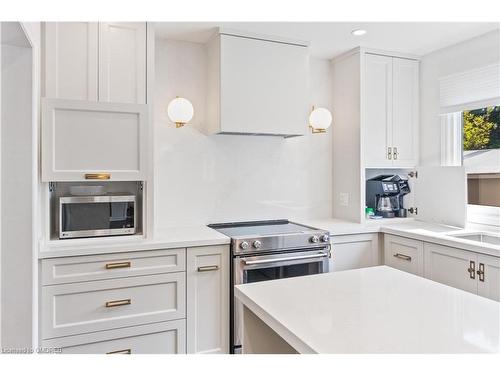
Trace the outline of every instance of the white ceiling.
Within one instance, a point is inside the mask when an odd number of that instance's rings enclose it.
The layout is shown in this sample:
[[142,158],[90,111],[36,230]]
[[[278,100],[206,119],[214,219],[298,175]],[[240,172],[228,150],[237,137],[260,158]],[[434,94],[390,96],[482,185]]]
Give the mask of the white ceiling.
[[[358,46],[419,55],[424,55],[434,51],[500,28],[500,23],[456,22],[415,22],[411,23],[379,22],[247,22],[157,22],[155,26],[158,37],[201,43],[205,43],[214,32],[216,26],[223,26],[238,30],[290,38],[310,42],[311,55],[320,58],[332,58],[348,50]],[[358,37],[351,35],[351,30],[361,28],[368,30],[364,36]]]

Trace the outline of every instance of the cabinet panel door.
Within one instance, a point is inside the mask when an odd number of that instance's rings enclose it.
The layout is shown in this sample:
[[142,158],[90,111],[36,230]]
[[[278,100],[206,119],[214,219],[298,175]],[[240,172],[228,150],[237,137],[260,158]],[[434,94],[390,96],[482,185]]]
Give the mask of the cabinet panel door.
[[42,340],[42,347],[47,349],[56,348],[61,348],[61,353],[66,354],[185,354],[185,319],[165,322],[97,332],[46,340]]
[[209,247],[187,248],[187,353],[228,353],[229,345],[229,248],[225,246],[207,246]]
[[384,235],[384,252],[385,264],[394,268],[421,276],[423,276],[423,242],[407,238],[391,235]]
[[41,262],[41,277],[43,285],[48,285],[80,282],[138,276],[185,271],[185,249],[181,248],[173,249],[144,251],[110,254],[63,257],[44,259]]
[[101,22],[99,25],[99,101],[123,103],[133,103],[142,104],[146,103],[146,23],[142,22]]
[[90,102],[55,99],[43,99],[42,104],[42,181],[78,181],[85,180],[85,173],[99,173],[106,172],[110,173],[111,180],[126,180],[139,181],[146,180],[148,132],[147,105]]
[[419,61],[397,58],[393,58],[393,104],[392,133],[393,163],[394,167],[412,167],[417,165],[418,157],[418,141],[419,133],[418,129],[419,119]]
[[467,291],[476,294],[477,292],[477,276],[474,272],[470,273],[468,270],[470,266],[471,261],[475,262],[475,270],[478,267],[475,253],[430,243],[425,243],[425,277],[437,282]]
[[484,267],[484,275],[478,276],[478,294],[484,297],[492,299],[500,302],[500,258],[496,257],[478,254],[477,260],[478,264],[477,267]]
[[308,51],[306,47],[288,44],[227,35],[221,35],[220,76],[220,123],[222,132],[301,135],[307,131],[308,107]]
[[98,24],[94,22],[46,22],[44,26],[44,37],[45,97],[54,98],[97,101],[98,95]]
[[363,136],[363,148],[365,167],[379,167],[392,166],[392,152],[388,154],[388,148],[393,146],[391,145],[392,137],[392,101],[393,91],[392,76],[392,58],[385,56],[365,54],[365,70],[363,90],[362,110]]
[[332,246],[330,264],[330,272],[334,271],[338,271],[368,267],[380,265],[380,261],[378,241],[378,234],[359,234],[357,235],[331,236],[331,242]]
[[41,297],[42,309],[42,337],[46,339],[138,325],[185,318],[186,311],[185,288],[185,272],[124,278],[47,286],[42,287]]

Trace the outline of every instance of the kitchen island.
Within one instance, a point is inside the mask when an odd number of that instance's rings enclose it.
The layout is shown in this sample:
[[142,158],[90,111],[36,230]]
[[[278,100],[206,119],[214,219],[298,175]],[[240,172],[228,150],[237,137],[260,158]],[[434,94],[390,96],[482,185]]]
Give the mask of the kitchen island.
[[235,295],[244,305],[244,330],[243,353],[459,353],[500,352],[500,303],[448,286],[385,266],[239,285],[235,287]]

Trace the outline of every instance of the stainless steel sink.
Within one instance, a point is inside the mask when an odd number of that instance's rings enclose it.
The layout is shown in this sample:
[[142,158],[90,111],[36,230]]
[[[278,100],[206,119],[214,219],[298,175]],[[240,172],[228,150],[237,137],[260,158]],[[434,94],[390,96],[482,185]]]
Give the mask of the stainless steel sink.
[[490,235],[492,234],[477,232],[479,233],[469,233],[450,235],[453,237],[460,238],[472,241],[491,244],[500,246],[500,236]]

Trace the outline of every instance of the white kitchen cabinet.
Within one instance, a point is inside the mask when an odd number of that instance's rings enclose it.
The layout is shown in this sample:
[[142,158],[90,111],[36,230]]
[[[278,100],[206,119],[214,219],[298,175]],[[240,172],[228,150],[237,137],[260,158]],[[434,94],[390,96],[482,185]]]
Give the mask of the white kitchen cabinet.
[[425,262],[424,273],[425,277],[437,282],[468,291],[477,295],[478,287],[475,270],[477,268],[476,259],[476,254],[463,250],[430,243],[425,243]]
[[424,257],[423,250],[423,242],[416,240],[403,237],[386,234],[384,237],[384,264],[419,276],[424,276],[423,261]]
[[222,31],[215,36],[208,44],[208,62],[209,70],[207,128],[208,134],[259,134],[289,136],[304,135],[308,129],[308,113],[309,109],[308,90],[308,49],[305,43],[277,40],[266,37],[246,35]]
[[229,264],[230,256],[228,246],[206,246],[208,247],[187,248],[187,353],[228,353],[229,349]]
[[147,167],[149,127],[147,105],[114,103],[102,103],[72,100],[52,99],[44,98],[42,104],[42,181],[80,181],[97,178],[119,181],[143,181],[147,179]]
[[477,270],[479,271],[477,276],[478,282],[478,295],[495,300],[500,302],[500,258],[486,255],[478,254],[477,257]]
[[392,57],[379,55],[366,54],[365,61],[365,72],[364,97],[366,97],[364,111],[365,117],[364,136],[366,140],[364,149],[363,149],[366,166],[392,167],[393,163],[392,156],[392,86],[393,76],[392,72],[393,66],[392,61]]
[[45,22],[44,27],[44,57],[45,89],[44,96],[52,98],[59,98],[94,101],[98,101],[98,23],[94,22]]
[[418,164],[419,130],[419,62],[415,60],[396,58],[392,58],[393,85],[392,94],[392,135],[393,167],[403,168],[416,166]]
[[163,274],[65,284],[46,286],[42,287],[41,295],[42,315],[42,338],[46,339],[125,327],[171,320],[182,319],[186,317],[185,272],[180,272]]
[[129,103],[146,104],[146,22],[99,22],[99,101],[110,102]]
[[419,65],[417,60],[401,58],[377,54],[365,53],[365,69],[364,80],[362,84],[363,109],[363,151],[365,168],[381,168],[385,167],[398,168],[412,167],[417,165],[418,159]]
[[117,329],[108,331],[95,332],[78,335],[46,340],[43,340],[41,347],[50,350],[54,348],[60,348],[60,353],[65,354],[183,354],[186,352],[185,345],[185,319],[164,322]]
[[330,272],[376,266],[381,264],[381,260],[378,237],[378,233],[373,234],[359,234],[335,236],[331,236],[331,245]]
[[147,55],[147,26],[145,22],[46,22],[44,26],[44,61],[45,73],[44,96],[50,98],[141,104],[146,103]]
[[184,248],[177,249],[166,249],[109,254],[62,257],[43,259],[41,262],[41,279],[42,285],[49,285],[92,281],[128,277],[143,276],[151,274],[155,274],[177,272],[185,271],[185,259],[186,253]]

